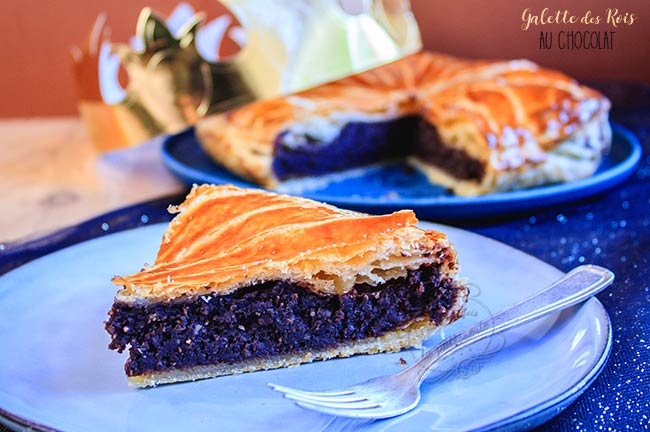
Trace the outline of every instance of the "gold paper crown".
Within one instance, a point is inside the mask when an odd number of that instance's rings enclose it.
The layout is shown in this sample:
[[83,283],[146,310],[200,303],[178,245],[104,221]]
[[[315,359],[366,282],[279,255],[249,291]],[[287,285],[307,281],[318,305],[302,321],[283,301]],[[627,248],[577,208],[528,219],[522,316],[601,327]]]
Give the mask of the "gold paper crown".
[[[166,22],[148,7],[141,11],[136,28],[136,35],[131,44],[111,44],[103,15],[98,18],[85,47],[72,50],[80,103],[80,111],[98,148],[108,150],[138,143],[159,134],[176,132],[209,113],[223,111],[254,100],[291,93],[383,64],[419,50],[421,46],[419,31],[407,0],[221,0],[233,13],[246,31],[236,26],[229,33],[243,48],[230,59],[211,58],[210,52],[216,53],[231,19],[226,14],[203,26],[204,14],[195,12],[186,4],[179,5]],[[121,64],[128,74],[128,84],[124,90],[116,78]],[[199,46],[206,43],[200,33],[213,35],[206,51]]]

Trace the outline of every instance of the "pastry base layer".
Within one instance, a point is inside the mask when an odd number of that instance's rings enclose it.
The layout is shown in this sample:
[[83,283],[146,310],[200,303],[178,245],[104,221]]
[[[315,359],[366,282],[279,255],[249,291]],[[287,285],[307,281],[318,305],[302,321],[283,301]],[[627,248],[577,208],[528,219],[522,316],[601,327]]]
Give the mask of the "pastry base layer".
[[297,366],[301,364],[341,357],[348,357],[358,354],[372,354],[388,352],[395,352],[418,345],[429,338],[439,327],[454,321],[462,315],[463,309],[456,309],[447,320],[439,325],[426,321],[414,321],[403,329],[378,337],[372,337],[357,341],[349,341],[329,349],[292,354],[280,355],[265,359],[251,359],[235,364],[219,364],[167,371],[156,372],[128,377],[129,385],[139,387],[153,387],[157,385],[188,381],[193,381],[227,375],[232,375],[261,370],[266,370]]

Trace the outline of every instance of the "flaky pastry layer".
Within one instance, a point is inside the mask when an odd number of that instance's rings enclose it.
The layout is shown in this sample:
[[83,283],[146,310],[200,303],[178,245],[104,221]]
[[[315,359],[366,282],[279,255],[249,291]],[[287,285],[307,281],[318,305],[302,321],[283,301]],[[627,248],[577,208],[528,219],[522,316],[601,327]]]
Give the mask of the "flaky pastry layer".
[[455,253],[443,233],[426,231],[414,226],[418,222],[412,211],[401,211],[389,215],[373,216],[341,209],[307,199],[272,193],[256,189],[243,189],[232,186],[195,185],[184,202],[171,210],[178,213],[165,233],[156,259],[153,265],[129,276],[116,276],[112,282],[123,287],[116,296],[116,300],[130,302],[164,301],[184,296],[212,293],[226,294],[242,287],[269,280],[285,280],[302,283],[314,291],[329,294],[343,294],[356,284],[365,283],[377,285],[391,279],[405,276],[407,272],[428,263],[443,263],[441,272],[453,278],[458,272]]

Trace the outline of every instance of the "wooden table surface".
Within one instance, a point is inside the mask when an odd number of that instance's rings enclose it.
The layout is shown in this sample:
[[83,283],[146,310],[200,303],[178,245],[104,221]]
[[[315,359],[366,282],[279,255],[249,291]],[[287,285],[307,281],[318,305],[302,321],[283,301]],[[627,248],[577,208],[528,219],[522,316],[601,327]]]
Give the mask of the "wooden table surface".
[[0,120],[0,185],[2,208],[0,215],[0,242],[20,241],[40,236],[120,207],[182,191],[185,187],[169,173],[162,163],[160,156],[160,138],[123,150],[100,154],[93,146],[80,119],[75,117],[60,117],[8,120]]

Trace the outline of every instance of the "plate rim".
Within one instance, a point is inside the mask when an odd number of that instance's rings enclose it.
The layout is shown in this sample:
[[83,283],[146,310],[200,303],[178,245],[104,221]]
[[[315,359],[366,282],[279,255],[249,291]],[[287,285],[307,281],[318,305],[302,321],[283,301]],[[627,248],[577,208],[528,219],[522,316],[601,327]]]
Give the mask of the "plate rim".
[[[395,207],[414,208],[432,207],[441,208],[457,208],[471,206],[477,208],[492,206],[499,204],[519,204],[532,199],[539,200],[564,197],[570,194],[581,194],[579,198],[593,194],[584,192],[593,188],[595,194],[627,179],[632,173],[642,156],[642,148],[637,136],[621,124],[610,122],[613,134],[612,147],[617,143],[616,138],[629,147],[626,157],[604,171],[585,178],[569,182],[520,190],[482,195],[478,197],[447,196],[403,198],[391,200],[375,197],[354,198],[347,196],[333,196],[307,191],[299,195],[312,199],[329,202],[336,205],[359,206],[381,208],[391,208]],[[230,172],[225,167],[217,166],[235,178],[231,179],[222,178],[184,163],[172,155],[171,149],[183,135],[194,134],[194,127],[191,126],[181,131],[164,137],[161,152],[163,162],[168,169],[185,183],[189,185],[188,180],[195,182],[209,182],[219,184],[230,183],[239,186],[266,189],[262,186],[248,181]]]
[[579,306],[586,307],[588,303],[593,303],[602,316],[606,324],[607,330],[604,334],[606,340],[599,353],[598,358],[593,367],[575,384],[565,391],[535,406],[514,415],[510,417],[475,430],[474,432],[493,431],[505,428],[509,430],[526,430],[540,425],[550,420],[562,412],[587,390],[600,375],[608,362],[613,346],[613,327],[608,313],[598,298],[594,296]]
[[[598,340],[599,352],[597,358],[580,380],[562,392],[518,413],[511,416],[480,427],[474,431],[517,430],[526,430],[539,425],[553,418],[564,410],[589,388],[602,372],[610,356],[613,343],[613,329],[609,315],[600,301],[594,296],[585,302],[573,308],[580,308],[587,307],[590,302],[598,313],[597,319],[605,321],[606,329],[603,333],[604,337]],[[13,428],[24,428],[44,432],[66,432],[20,416],[0,407],[0,423]],[[554,270],[561,274],[566,274],[559,269],[536,257],[521,250],[483,235],[459,228],[438,223],[422,222],[423,225],[439,230],[455,231],[479,237],[484,241],[497,243],[501,246],[525,255]],[[47,252],[35,259],[44,258],[51,254],[104,236],[96,235]],[[139,226],[112,231],[109,235],[150,227],[154,225],[164,225],[166,222],[158,222],[143,226]],[[32,260],[0,274],[0,278],[29,263]]]

